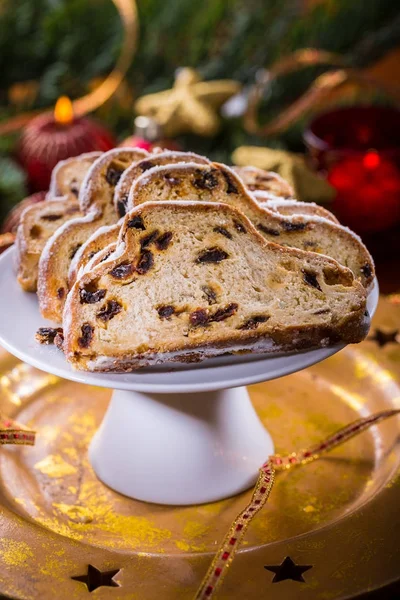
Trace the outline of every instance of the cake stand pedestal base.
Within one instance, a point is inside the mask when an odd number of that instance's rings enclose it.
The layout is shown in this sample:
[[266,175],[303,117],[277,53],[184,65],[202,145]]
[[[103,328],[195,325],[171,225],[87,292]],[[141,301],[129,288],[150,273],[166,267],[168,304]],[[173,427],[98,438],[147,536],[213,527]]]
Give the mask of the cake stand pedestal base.
[[259,468],[274,450],[272,439],[257,416],[245,387],[209,392],[185,394],[157,394],[115,390],[102,424],[92,440],[89,451],[90,461],[98,477],[111,488],[127,496],[149,502],[173,505],[186,505],[206,503],[223,499],[244,491],[255,483]]

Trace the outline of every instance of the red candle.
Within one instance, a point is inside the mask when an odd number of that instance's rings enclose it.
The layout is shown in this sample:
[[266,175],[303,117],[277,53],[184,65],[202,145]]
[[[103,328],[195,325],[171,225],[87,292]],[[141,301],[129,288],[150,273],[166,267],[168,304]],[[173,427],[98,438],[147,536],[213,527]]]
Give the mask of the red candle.
[[33,191],[48,189],[52,170],[59,161],[86,152],[99,150],[106,151],[116,146],[115,139],[107,129],[87,117],[74,117],[72,103],[67,97],[60,97],[56,104],[54,114],[47,113],[32,119],[23,131],[20,142],[19,159],[27,172],[30,186]]
[[358,106],[360,107],[339,108],[316,118],[305,133],[305,141],[315,167],[326,175],[328,180],[337,192],[333,208],[342,222],[360,232],[371,232],[385,229],[400,223],[400,112],[393,108],[374,106]]

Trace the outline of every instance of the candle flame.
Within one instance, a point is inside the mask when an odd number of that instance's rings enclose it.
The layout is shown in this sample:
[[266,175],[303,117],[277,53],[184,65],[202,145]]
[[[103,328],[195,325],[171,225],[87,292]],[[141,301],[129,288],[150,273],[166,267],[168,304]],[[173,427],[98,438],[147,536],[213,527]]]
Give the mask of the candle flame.
[[67,96],[61,96],[57,101],[55,106],[54,113],[54,117],[56,122],[63,125],[69,125],[73,120],[74,115],[72,103]]

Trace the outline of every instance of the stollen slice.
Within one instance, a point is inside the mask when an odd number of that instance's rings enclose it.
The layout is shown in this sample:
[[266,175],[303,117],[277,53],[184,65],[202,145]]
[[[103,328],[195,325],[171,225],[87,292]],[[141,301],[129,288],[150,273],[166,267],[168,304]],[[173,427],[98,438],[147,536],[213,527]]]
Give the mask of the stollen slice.
[[341,264],[351,269],[356,277],[367,288],[371,287],[374,276],[374,265],[370,255],[358,236],[348,229],[319,216],[293,215],[282,215],[259,205],[245,188],[239,177],[227,166],[214,163],[210,165],[199,165],[191,164],[155,167],[137,179],[130,191],[128,202],[130,208],[148,201],[172,201],[176,200],[195,201],[223,202],[235,207],[243,212],[266,239],[285,246],[295,247],[332,257]]
[[170,164],[183,163],[210,164],[212,162],[205,157],[191,152],[165,151],[152,154],[132,164],[123,174],[118,184],[115,189],[114,200],[115,207],[120,217],[123,217],[126,213],[128,198],[130,190],[135,180],[146,171],[157,166]]
[[226,204],[212,203],[153,202],[144,204],[126,215],[115,251],[105,260],[79,277],[68,295],[64,310],[64,351],[67,359],[75,368],[93,371],[130,371],[143,366],[173,362],[193,362],[225,353],[297,351],[341,342],[352,343],[361,341],[367,335],[369,320],[366,311],[366,291],[349,270],[327,257],[267,242],[240,211]]
[[119,217],[114,207],[113,198],[115,188],[123,172],[132,162],[135,162],[147,154],[144,150],[133,148],[119,148],[102,154],[93,164],[86,175],[80,191],[79,204],[84,216],[70,221],[59,228],[55,232],[46,243],[39,261],[38,280],[37,290],[41,314],[46,318],[57,322],[61,321],[63,308],[68,288],[68,275],[71,262],[80,247],[99,227],[116,223]]
[[75,200],[78,198],[80,189],[87,172],[93,163],[101,156],[102,152],[89,152],[70,158],[64,160],[59,162],[52,171],[50,184],[46,200],[57,200],[61,198]]
[[290,184],[276,172],[268,171],[252,166],[235,166],[232,169],[241,179],[248,190],[253,191],[263,191],[269,194],[273,197],[284,198],[293,198],[294,194],[294,190]]
[[55,202],[43,201],[27,207],[22,213],[17,231],[16,240],[17,279],[23,289],[29,292],[35,292],[37,287],[38,271],[39,260],[44,247],[47,241],[61,225],[81,215],[78,202],[65,197]]
[[[126,212],[126,206],[130,190],[135,180],[146,171],[156,166],[168,164],[185,163],[189,162],[199,164],[212,164],[207,158],[190,152],[165,151],[151,154],[131,164],[122,174],[114,192],[114,205],[117,212],[120,217],[124,216]],[[72,286],[79,271],[84,268],[93,255],[101,250],[112,242],[116,242],[119,231],[119,226],[113,225],[109,226],[104,226],[98,229],[77,252],[71,264],[69,271],[69,285]]]

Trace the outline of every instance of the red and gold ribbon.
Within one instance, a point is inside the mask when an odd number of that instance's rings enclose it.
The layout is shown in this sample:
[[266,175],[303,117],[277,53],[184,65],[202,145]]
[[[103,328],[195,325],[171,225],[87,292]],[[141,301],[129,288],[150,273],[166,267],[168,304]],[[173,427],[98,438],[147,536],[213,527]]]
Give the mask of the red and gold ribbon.
[[0,445],[10,444],[19,445],[34,445],[36,432],[21,424],[9,418],[0,415]]
[[253,518],[265,506],[272,489],[276,471],[283,471],[297,466],[306,464],[317,459],[323,454],[328,452],[371,427],[390,417],[400,414],[400,409],[393,409],[376,413],[368,417],[360,419],[341,429],[324,440],[308,448],[285,456],[275,455],[271,456],[261,468],[251,500],[244,510],[239,514],[230,527],[213,560],[205,576],[195,597],[196,600],[208,600],[213,597],[217,589],[221,584]]

